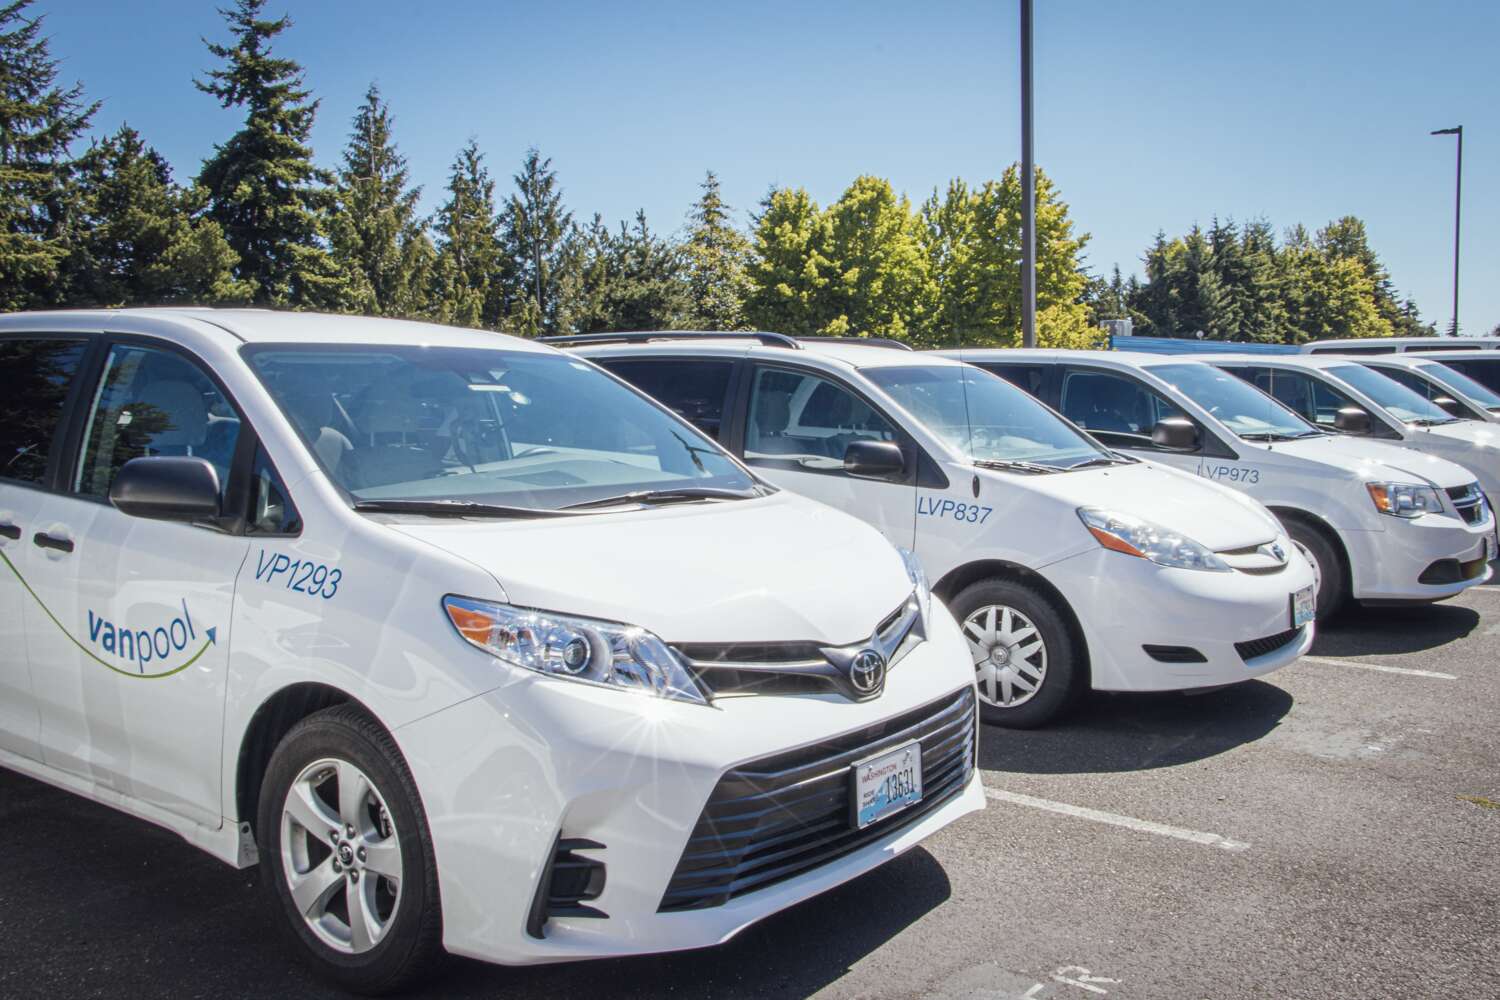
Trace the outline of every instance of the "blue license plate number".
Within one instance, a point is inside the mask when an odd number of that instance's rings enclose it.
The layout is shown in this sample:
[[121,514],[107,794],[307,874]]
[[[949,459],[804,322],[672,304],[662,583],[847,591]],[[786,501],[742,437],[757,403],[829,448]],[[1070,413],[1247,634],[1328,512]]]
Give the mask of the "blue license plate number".
[[853,817],[855,828],[861,829],[885,817],[901,811],[920,801],[923,793],[921,747],[917,740],[852,765]]

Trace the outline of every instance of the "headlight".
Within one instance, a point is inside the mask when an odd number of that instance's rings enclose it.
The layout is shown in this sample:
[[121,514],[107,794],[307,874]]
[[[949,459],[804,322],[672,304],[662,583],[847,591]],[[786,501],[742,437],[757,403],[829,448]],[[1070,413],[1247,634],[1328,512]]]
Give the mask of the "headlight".
[[551,676],[649,693],[663,698],[707,704],[705,697],[676,655],[657,637],[638,627],[531,610],[449,595],[442,603],[453,628],[469,643],[510,664]]
[[1372,482],[1365,485],[1376,508],[1382,513],[1404,518],[1416,518],[1428,513],[1441,513],[1443,509],[1441,498],[1433,487],[1389,482]]
[[1093,507],[1078,508],[1078,515],[1088,529],[1104,548],[1149,560],[1162,566],[1218,572],[1230,572],[1230,567],[1214,553],[1196,541],[1140,518]]
[[901,555],[909,577],[914,587],[914,596],[921,612],[923,623],[927,621],[930,612],[931,594],[925,573],[916,555],[911,551],[903,548],[898,550]]

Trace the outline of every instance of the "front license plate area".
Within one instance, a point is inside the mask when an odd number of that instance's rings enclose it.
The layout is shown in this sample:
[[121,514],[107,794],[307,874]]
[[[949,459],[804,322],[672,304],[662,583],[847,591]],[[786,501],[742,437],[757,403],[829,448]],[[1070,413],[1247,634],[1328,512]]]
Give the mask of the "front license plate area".
[[1309,585],[1291,594],[1290,598],[1291,608],[1291,625],[1293,629],[1299,628],[1305,624],[1314,620],[1316,612],[1316,594],[1313,586]]
[[903,810],[922,799],[922,767],[920,741],[911,742],[851,766],[853,826],[862,829],[883,818]]
[[1486,534],[1484,544],[1484,555],[1486,562],[1491,562],[1495,561],[1496,555],[1496,542],[1494,534]]

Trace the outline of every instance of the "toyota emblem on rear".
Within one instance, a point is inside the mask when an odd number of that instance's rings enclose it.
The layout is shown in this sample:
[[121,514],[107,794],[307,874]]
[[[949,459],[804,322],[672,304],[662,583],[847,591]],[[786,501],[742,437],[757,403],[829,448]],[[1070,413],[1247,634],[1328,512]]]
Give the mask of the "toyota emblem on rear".
[[860,695],[870,695],[879,691],[883,686],[886,670],[886,660],[877,652],[870,649],[863,649],[855,656],[849,667],[849,676],[851,685]]

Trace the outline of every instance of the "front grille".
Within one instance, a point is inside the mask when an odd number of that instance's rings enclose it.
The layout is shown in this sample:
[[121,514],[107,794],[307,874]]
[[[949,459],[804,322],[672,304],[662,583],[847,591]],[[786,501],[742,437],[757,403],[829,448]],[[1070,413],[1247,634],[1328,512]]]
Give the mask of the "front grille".
[[[976,750],[975,701],[972,689],[966,690],[877,724],[802,748],[744,764],[721,777],[696,823],[658,908],[662,913],[718,906],[733,898],[810,871],[914,823],[960,793],[974,771]],[[859,830],[851,822],[851,766],[856,762],[913,739],[922,741],[923,798],[919,803]]]
[[1484,523],[1488,516],[1487,505],[1477,482],[1461,487],[1448,488],[1446,492],[1461,518],[1470,525]]
[[1299,639],[1303,631],[1302,627],[1278,633],[1267,637],[1235,643],[1236,650],[1242,659],[1247,661],[1276,651]]

